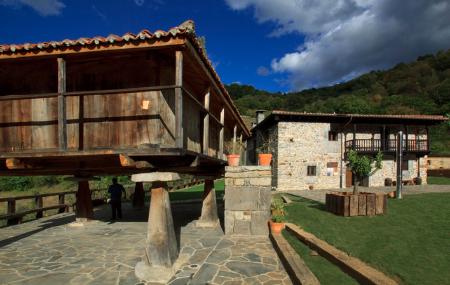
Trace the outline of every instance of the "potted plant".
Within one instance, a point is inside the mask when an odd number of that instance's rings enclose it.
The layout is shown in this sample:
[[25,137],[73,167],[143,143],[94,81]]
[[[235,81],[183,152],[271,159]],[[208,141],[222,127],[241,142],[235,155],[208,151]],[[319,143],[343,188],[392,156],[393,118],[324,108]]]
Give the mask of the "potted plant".
[[275,234],[280,234],[283,229],[284,229],[285,225],[284,223],[285,219],[284,204],[282,200],[278,198],[274,198],[272,202],[271,207],[271,213],[270,228],[272,233]]
[[225,148],[228,164],[230,166],[239,166],[240,158],[240,154],[242,151],[242,147],[243,147],[242,143],[238,141],[234,141],[230,140],[225,143]]
[[272,132],[267,133],[269,134],[261,134],[260,137],[260,141],[261,143],[257,149],[258,155],[258,164],[262,166],[268,166],[271,164],[272,158],[272,146],[275,140]]

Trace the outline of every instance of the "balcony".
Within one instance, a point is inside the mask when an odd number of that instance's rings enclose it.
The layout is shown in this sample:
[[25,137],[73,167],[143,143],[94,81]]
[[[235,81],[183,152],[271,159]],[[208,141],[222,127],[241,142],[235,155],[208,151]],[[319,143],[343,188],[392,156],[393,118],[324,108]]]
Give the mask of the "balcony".
[[[379,151],[386,153],[395,153],[396,151],[397,139],[392,139],[383,141],[379,139],[357,139],[353,140],[347,140],[345,143],[345,151],[347,152],[353,149],[360,153],[376,153]],[[402,149],[404,152],[417,153],[429,153],[429,145],[428,140],[424,139],[417,140],[416,139],[408,140],[403,141]]]

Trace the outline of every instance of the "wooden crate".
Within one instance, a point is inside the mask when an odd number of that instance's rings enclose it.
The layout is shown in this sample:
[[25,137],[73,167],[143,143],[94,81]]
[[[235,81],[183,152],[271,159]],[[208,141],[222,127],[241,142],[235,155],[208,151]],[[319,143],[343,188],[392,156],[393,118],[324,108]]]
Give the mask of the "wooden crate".
[[335,192],[331,193],[326,193],[326,207],[327,211],[331,212],[337,215],[344,216],[371,216],[385,214],[387,211],[387,195],[383,193],[374,193],[362,192],[355,195],[350,192]]

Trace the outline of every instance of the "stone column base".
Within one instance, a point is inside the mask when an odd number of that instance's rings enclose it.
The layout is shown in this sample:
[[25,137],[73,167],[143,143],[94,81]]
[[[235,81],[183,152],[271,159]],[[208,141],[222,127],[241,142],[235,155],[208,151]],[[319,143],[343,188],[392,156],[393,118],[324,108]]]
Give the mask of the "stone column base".
[[171,268],[156,266],[151,266],[145,262],[141,261],[136,264],[135,269],[135,275],[141,280],[143,280],[149,282],[153,282],[167,284],[168,282],[175,274],[174,270]]

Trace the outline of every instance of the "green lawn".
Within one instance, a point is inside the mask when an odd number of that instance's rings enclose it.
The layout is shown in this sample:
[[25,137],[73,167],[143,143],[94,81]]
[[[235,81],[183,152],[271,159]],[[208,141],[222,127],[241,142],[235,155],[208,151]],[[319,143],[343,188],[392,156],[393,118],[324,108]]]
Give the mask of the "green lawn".
[[[201,185],[196,185],[192,187],[179,190],[176,190],[169,193],[170,199],[172,201],[186,200],[197,199],[201,199],[203,194],[204,186],[203,184],[199,184]],[[216,180],[215,183],[215,187],[216,195],[217,197],[221,197],[223,195],[224,191],[224,180],[222,179],[220,180]]]
[[[388,213],[382,216],[368,217],[342,217],[326,212],[323,204],[297,197],[293,197],[294,203],[286,207],[288,221],[296,224],[320,238],[377,268],[391,276],[402,284],[450,284],[450,193],[429,193],[431,194],[412,195],[406,196],[401,200],[390,199],[388,203]],[[316,265],[319,271],[324,270],[320,265]],[[297,250],[303,255],[302,250]]]
[[338,267],[331,263],[326,259],[319,255],[317,256],[310,256],[311,249],[307,246],[286,230],[283,230],[282,234],[285,238],[297,252],[301,257],[305,263],[308,267],[318,279],[322,285],[332,285],[336,284],[343,285],[347,285],[360,284],[355,280],[346,274]]
[[450,178],[448,177],[444,177],[430,176],[426,178],[428,179],[427,180],[428,184],[445,185],[450,185]]

